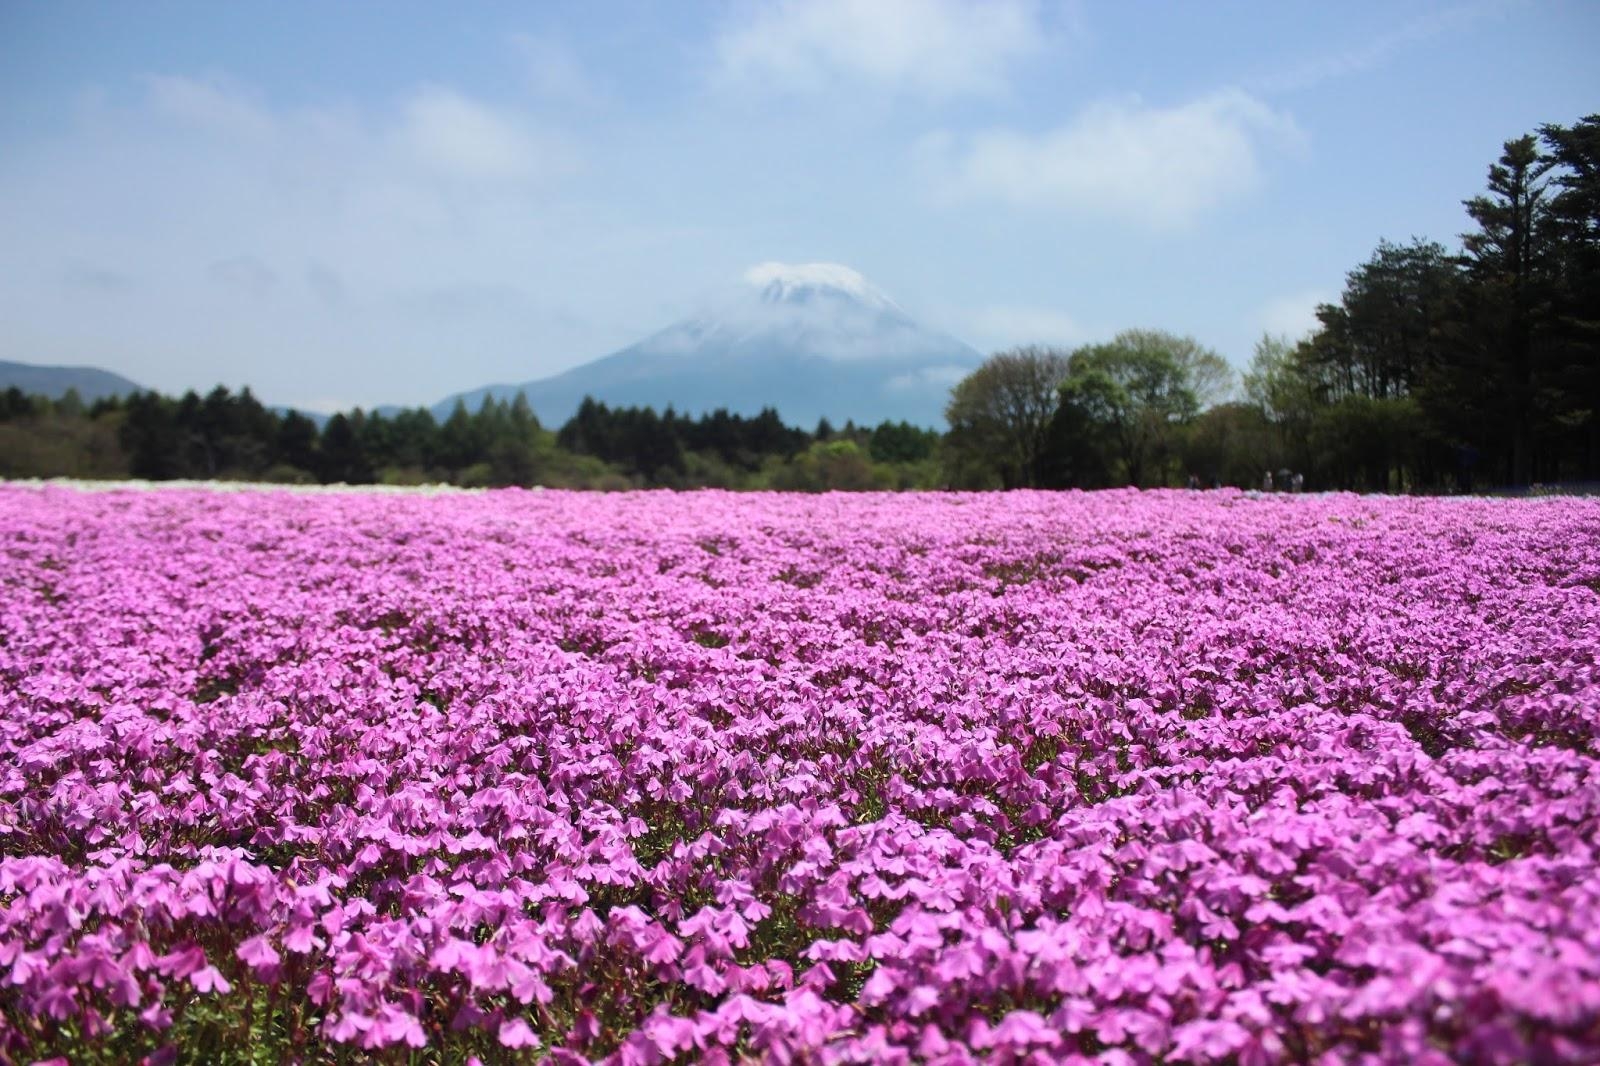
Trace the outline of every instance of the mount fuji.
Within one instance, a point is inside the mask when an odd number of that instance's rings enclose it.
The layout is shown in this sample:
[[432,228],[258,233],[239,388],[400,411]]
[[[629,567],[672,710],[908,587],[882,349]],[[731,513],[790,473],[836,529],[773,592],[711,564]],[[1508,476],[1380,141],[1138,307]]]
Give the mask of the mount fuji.
[[437,417],[446,418],[459,399],[474,411],[484,398],[509,399],[521,392],[546,426],[557,426],[571,416],[586,395],[613,406],[649,406],[692,414],[723,408],[748,416],[773,406],[786,422],[808,428],[819,419],[870,425],[888,419],[930,427],[941,426],[950,388],[983,360],[976,350],[950,336],[921,327],[897,304],[855,270],[840,265],[764,263],[748,270],[736,290],[706,309],[617,352],[551,377],[514,385],[490,385],[447,398],[433,409]]

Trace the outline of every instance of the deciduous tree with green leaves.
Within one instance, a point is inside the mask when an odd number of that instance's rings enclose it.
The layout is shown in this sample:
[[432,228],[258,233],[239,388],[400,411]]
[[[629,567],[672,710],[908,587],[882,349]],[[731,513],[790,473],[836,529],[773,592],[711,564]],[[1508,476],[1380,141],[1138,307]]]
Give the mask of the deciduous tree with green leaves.
[[1051,423],[1059,403],[1058,388],[1067,375],[1068,355],[1059,349],[1040,346],[1024,346],[996,353],[955,386],[945,411],[950,430],[945,456],[956,482],[984,488],[986,482],[1007,488],[1040,486],[1041,467]]
[[1167,483],[1169,461],[1173,458],[1185,427],[1202,410],[1203,400],[1225,399],[1231,387],[1231,370],[1224,359],[1191,337],[1155,330],[1125,330],[1107,343],[1080,347],[1071,354],[1060,390],[1060,407],[1105,448],[1110,464],[1125,483],[1137,486]]

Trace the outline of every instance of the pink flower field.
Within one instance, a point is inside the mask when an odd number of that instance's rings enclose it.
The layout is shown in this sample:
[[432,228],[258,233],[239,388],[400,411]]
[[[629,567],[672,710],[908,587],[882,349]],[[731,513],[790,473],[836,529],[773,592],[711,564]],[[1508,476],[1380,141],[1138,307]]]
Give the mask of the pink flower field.
[[1487,501],[1177,492],[955,496],[496,493],[444,496],[0,488],[0,1061],[779,1062],[1596,1062],[1600,1051],[1600,503],[1575,500]]

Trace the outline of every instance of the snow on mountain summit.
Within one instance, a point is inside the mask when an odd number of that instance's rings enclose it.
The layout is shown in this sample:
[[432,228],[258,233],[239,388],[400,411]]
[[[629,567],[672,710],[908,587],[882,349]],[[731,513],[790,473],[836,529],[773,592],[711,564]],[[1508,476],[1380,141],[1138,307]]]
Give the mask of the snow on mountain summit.
[[[981,362],[981,355],[957,339],[921,325],[857,271],[841,264],[764,262],[748,269],[740,280],[698,312],[605,357],[551,377],[512,386],[487,386],[459,397],[473,407],[486,396],[509,397],[521,391],[544,422],[559,425],[587,395],[612,405],[646,405],[689,413],[723,408],[750,416],[772,405],[792,424],[812,425],[821,417],[870,425],[887,418],[928,426],[940,423],[951,385]],[[450,397],[435,409],[446,418],[457,397]]]
[[741,284],[725,290],[701,311],[645,339],[638,347],[660,355],[676,354],[702,359],[709,350],[755,359],[796,357],[844,360],[899,358],[965,346],[920,327],[899,305],[857,271],[842,264],[765,262],[746,270]]
[[792,264],[770,261],[752,267],[745,272],[743,279],[747,285],[759,290],[764,301],[773,303],[802,302],[818,293],[843,296],[874,308],[896,308],[894,302],[856,270],[837,263],[814,263]]

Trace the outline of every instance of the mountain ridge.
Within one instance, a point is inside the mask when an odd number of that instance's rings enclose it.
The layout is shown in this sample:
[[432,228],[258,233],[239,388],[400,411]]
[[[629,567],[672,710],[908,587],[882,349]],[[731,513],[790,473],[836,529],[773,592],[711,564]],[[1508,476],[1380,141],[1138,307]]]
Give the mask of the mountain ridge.
[[0,390],[16,387],[26,394],[47,396],[59,400],[71,389],[76,389],[81,399],[87,403],[114,396],[124,396],[144,390],[144,386],[113,372],[95,366],[36,364],[0,360]]
[[[953,337],[921,326],[902,307],[858,272],[841,264],[766,262],[747,269],[739,286],[707,307],[610,354],[553,375],[517,383],[488,384],[449,395],[429,408],[439,421],[448,418],[458,401],[474,412],[486,398],[510,400],[522,393],[544,425],[564,424],[586,396],[614,406],[670,408],[691,416],[722,409],[751,417],[771,407],[789,424],[807,428],[821,419],[871,425],[888,419],[937,429],[952,385],[982,362],[981,353]],[[58,398],[74,387],[85,402],[144,391],[145,387],[114,372],[93,366],[62,366],[0,361],[0,386]],[[403,408],[385,404],[367,410],[392,415]],[[311,413],[319,425],[329,416]],[[281,414],[292,405],[272,405]]]
[[565,422],[586,395],[613,406],[648,406],[695,415],[719,408],[751,416],[770,406],[792,425],[809,425],[821,418],[870,424],[890,420],[937,427],[951,385],[981,362],[981,354],[961,341],[918,325],[893,299],[851,268],[833,263],[763,263],[748,269],[739,288],[715,306],[674,323],[618,351],[560,373],[519,383],[485,385],[448,396],[432,408],[435,417],[446,418],[459,401],[473,411],[486,398],[510,400],[521,392],[540,419],[551,426]]

